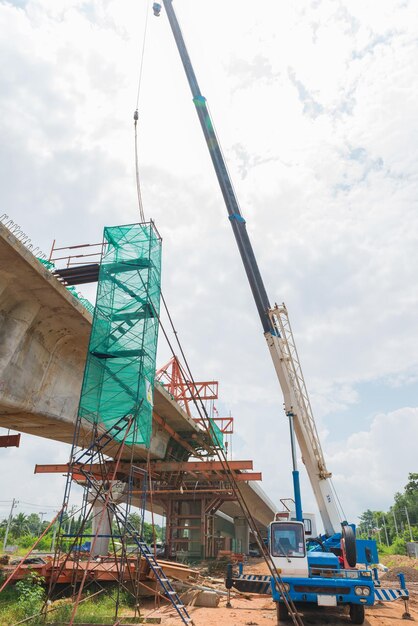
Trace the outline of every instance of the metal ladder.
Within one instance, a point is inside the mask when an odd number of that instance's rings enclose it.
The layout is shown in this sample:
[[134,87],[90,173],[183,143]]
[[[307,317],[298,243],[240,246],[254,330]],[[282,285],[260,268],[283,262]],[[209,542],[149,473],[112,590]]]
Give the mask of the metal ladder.
[[[145,559],[163,590],[164,594],[171,604],[184,624],[193,626],[193,621],[182,601],[170,582],[168,578],[150,550],[147,544],[131,523],[126,521],[125,517],[115,502],[109,501],[107,505],[117,521],[124,527],[125,532],[136,544],[141,554]],[[85,477],[91,487],[97,492],[100,499],[105,500],[95,479],[85,468],[79,468],[79,470]]]

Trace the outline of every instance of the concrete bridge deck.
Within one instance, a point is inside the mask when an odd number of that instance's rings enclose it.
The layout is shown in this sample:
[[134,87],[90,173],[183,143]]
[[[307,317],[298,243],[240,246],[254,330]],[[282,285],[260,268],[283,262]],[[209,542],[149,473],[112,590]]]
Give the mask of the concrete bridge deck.
[[[91,314],[5,226],[0,223],[0,426],[66,443],[72,443],[92,319]],[[211,445],[208,435],[182,410],[161,385],[157,383],[154,394],[154,414],[150,455],[152,459],[186,460],[195,448],[206,449]],[[275,508],[260,488],[247,483],[242,484],[256,519],[265,526],[271,521]],[[238,505],[227,501],[221,509],[233,517],[241,514]],[[134,449],[134,459],[146,459],[148,451],[138,444]]]

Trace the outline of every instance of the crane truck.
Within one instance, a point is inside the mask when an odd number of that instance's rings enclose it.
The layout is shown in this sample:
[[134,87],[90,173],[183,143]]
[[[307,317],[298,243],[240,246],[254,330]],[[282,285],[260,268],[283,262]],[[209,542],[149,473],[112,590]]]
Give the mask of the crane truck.
[[[378,562],[376,541],[357,539],[355,525],[344,520],[325,460],[312,411],[286,307],[282,305],[271,306],[256,259],[246,226],[246,221],[240,208],[205,99],[201,92],[173,6],[173,0],[152,3],[154,15],[159,17],[163,4],[187,78],[197,113],[227,210],[229,219],[254,299],[272,361],[284,398],[285,413],[289,422],[292,458],[295,513],[278,513],[268,528],[268,549],[290,597],[296,605],[315,605],[321,607],[348,607],[351,623],[363,624],[365,617],[365,606],[373,605],[376,600],[404,599],[407,613],[408,592],[401,574],[400,589],[381,590],[376,568],[370,566]],[[324,526],[323,536],[306,538],[297,463],[296,438]],[[232,572],[227,577],[226,586],[256,592],[261,577]],[[276,603],[278,623],[288,618],[286,603],[275,580],[271,576],[270,585],[272,597]]]

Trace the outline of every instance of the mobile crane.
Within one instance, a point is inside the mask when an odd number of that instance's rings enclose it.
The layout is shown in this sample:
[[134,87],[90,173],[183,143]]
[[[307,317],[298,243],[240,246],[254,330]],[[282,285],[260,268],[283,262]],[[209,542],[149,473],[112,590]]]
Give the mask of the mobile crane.
[[[201,92],[171,0],[153,3],[153,14],[158,17],[164,6],[192,94],[193,100],[227,210],[230,222],[258,312],[267,344],[284,398],[285,412],[289,421],[292,457],[295,515],[278,515],[269,528],[269,550],[286,586],[286,591],[295,603],[310,603],[322,606],[349,605],[351,623],[363,624],[365,616],[364,605],[373,605],[375,598],[386,600],[378,591],[377,569],[373,574],[368,565],[378,562],[376,542],[368,540],[356,540],[355,526],[342,519],[331,480],[331,474],[327,469],[309,399],[286,307],[270,304],[246,227],[246,222],[241,211],[205,99]],[[295,436],[298,442],[326,533],[322,537],[305,540],[306,535],[301,500]],[[272,599],[277,603],[278,622],[287,618],[287,609],[277,585],[271,580]],[[254,577],[241,574],[236,577],[227,577],[227,587],[233,586],[246,590]],[[407,606],[408,592],[401,578],[401,589],[391,590],[394,595],[391,599],[404,598]],[[356,570],[357,562],[366,565],[366,569]]]

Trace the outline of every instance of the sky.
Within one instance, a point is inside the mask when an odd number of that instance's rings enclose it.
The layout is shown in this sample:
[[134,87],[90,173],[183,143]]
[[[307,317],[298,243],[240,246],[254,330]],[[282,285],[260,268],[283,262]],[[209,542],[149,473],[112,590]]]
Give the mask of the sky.
[[[316,0],[295,2],[235,0],[174,0],[202,93],[206,96],[271,302],[286,302],[327,463],[347,518],[354,521],[367,508],[386,510],[407,481],[408,473],[417,471],[418,411],[418,207],[418,4],[412,0]],[[101,241],[103,226],[139,222],[135,182],[133,115],[136,106],[141,53],[147,13],[146,45],[139,94],[139,145],[141,186],[146,216],[154,219],[163,239],[163,291],[196,379],[220,380],[219,412],[235,416],[234,458],[254,459],[254,469],[263,472],[263,488],[274,502],[291,495],[291,463],[289,437],[282,397],[166,16],[154,17],[147,0],[0,0],[0,29],[9,35],[0,40],[0,209],[21,227],[47,254],[54,238],[59,246]],[[52,510],[60,504],[64,485],[60,476],[33,476],[34,463],[66,462],[69,452],[66,446],[23,434],[21,448],[0,451],[1,517],[6,515],[12,497],[18,498],[20,510]],[[303,469],[302,486],[305,509],[315,511],[315,503]],[[169,360],[169,349],[160,338],[158,364]],[[82,292],[94,299],[91,286]]]

